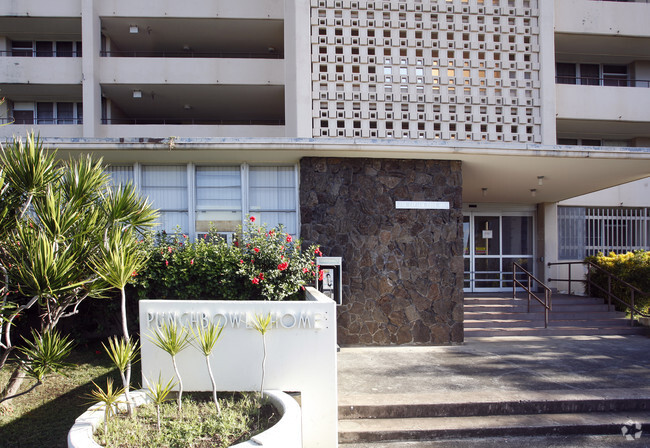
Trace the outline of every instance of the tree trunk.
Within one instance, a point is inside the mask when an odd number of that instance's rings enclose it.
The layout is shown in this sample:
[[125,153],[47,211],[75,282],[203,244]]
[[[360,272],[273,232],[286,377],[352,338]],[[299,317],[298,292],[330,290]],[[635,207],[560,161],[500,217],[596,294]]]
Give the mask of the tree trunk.
[[[7,397],[11,397],[17,394],[26,376],[25,372],[20,367],[16,367],[11,376],[5,388],[0,395],[0,399],[3,399]],[[9,404],[13,398],[8,398],[0,404],[0,408],[7,409],[9,408]]]

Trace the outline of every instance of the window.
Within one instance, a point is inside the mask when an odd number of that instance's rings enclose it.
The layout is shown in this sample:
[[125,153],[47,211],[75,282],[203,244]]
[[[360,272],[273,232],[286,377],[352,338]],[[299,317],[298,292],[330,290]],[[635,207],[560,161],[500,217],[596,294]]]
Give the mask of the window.
[[581,207],[558,207],[558,233],[559,253],[558,255],[560,260],[581,260],[585,258],[585,209]]
[[260,222],[272,226],[284,224],[286,232],[294,235],[298,234],[297,223],[297,188],[295,167],[250,167],[249,174],[249,213],[257,217]]
[[173,234],[179,226],[182,233],[189,233],[187,168],[184,164],[176,166],[143,166],[141,176],[141,191],[143,195],[148,197],[154,208],[158,209],[160,214],[159,220],[160,224],[159,229]]
[[83,107],[82,103],[66,102],[14,102],[13,107],[13,116],[15,124],[37,124],[41,125],[62,124],[82,124],[83,112]]
[[113,185],[121,185],[134,180],[138,183],[141,193],[148,198],[160,213],[158,230],[164,230],[169,233],[175,232],[179,225],[182,232],[194,237],[204,235],[210,228],[211,224],[230,241],[238,226],[246,220],[247,215],[255,216],[258,223],[273,227],[282,224],[288,233],[298,237],[298,187],[297,166],[251,166],[247,164],[224,166],[199,166],[185,165],[163,166],[148,165],[142,166],[137,165],[111,166],[106,169]]
[[574,84],[598,86],[629,86],[628,73],[627,65],[586,64],[566,63],[556,63],[556,82],[559,84]]
[[242,221],[242,192],[241,171],[239,166],[229,167],[210,167],[198,166],[196,170],[196,232],[200,234],[206,234],[212,224],[218,230],[224,232],[235,232],[237,227]]
[[54,42],[50,41],[11,41],[11,55],[18,57],[54,57],[82,57],[82,42],[78,41],[58,41]]

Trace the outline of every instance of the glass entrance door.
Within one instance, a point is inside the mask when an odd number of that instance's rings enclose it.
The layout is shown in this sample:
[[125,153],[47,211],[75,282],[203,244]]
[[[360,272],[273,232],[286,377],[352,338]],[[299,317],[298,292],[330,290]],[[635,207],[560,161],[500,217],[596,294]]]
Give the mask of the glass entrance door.
[[489,214],[468,213],[464,217],[463,225],[464,235],[464,288],[466,292],[500,291],[512,289],[512,264],[514,260],[527,270],[532,272],[534,256],[533,215],[508,215],[495,213]]

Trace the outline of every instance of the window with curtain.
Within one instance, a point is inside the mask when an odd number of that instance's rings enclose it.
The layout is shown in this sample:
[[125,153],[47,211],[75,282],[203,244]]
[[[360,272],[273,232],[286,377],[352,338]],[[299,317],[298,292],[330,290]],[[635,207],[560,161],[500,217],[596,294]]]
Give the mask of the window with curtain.
[[291,234],[297,235],[296,186],[296,174],[294,166],[279,167],[249,167],[249,214],[257,217],[261,223],[265,223],[270,227],[281,224],[285,226],[285,231]]
[[143,195],[148,197],[154,208],[158,209],[160,214],[159,220],[160,224],[158,229],[174,234],[179,226],[182,233],[188,233],[189,229],[188,204],[188,188],[187,169],[186,165],[164,166],[150,166],[142,166],[141,179],[141,191]]
[[121,166],[117,166],[113,165],[106,167],[106,171],[109,176],[109,184],[112,186],[119,186],[128,184],[129,182],[134,183],[133,165]]
[[206,234],[212,224],[220,232],[234,232],[242,221],[242,194],[241,171],[239,166],[198,166],[196,170],[196,232],[200,234]]

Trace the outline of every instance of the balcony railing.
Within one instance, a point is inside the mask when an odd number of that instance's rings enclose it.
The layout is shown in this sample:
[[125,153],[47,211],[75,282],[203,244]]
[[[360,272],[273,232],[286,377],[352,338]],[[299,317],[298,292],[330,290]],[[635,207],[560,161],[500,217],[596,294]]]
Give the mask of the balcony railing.
[[8,117],[0,118],[0,125],[3,124],[34,125],[32,124],[40,125],[53,125],[51,124],[60,125],[76,125],[83,124],[83,118],[49,118],[45,119],[41,118],[31,119],[15,119],[12,116]]
[[556,84],[578,85],[601,86],[628,87],[639,87],[650,88],[650,80],[628,79],[620,79],[608,77],[600,78],[592,77],[559,75],[556,78]]
[[102,124],[115,125],[255,125],[278,126],[285,125],[285,120],[220,120],[173,118],[111,118],[113,119],[102,118]]
[[150,58],[221,58],[244,59],[284,59],[284,54],[280,52],[205,52],[183,51],[101,51],[100,54],[103,57],[127,57]]
[[12,50],[0,50],[0,57],[80,57],[82,56],[81,52],[66,50],[63,51],[49,50],[19,49]]

